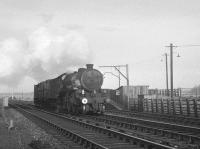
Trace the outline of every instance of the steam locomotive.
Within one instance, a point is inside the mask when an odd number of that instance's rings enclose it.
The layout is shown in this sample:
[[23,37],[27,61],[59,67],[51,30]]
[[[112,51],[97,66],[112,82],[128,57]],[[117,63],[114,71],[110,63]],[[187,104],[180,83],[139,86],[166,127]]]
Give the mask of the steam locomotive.
[[105,107],[106,99],[101,96],[101,88],[103,81],[103,76],[101,72],[95,69],[93,69],[93,64],[88,64],[87,63],[86,68],[79,68],[77,72],[66,74],[68,73],[65,73],[61,75],[56,78],[44,81],[36,85],[34,85],[34,104],[42,108],[52,110],[58,112],[62,112],[74,114],[93,113],[103,113],[105,109]]

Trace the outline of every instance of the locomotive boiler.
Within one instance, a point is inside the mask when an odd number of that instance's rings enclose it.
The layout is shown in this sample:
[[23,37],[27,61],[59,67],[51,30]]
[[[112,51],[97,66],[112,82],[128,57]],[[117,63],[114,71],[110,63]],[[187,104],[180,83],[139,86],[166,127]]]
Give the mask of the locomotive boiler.
[[75,114],[84,113],[103,113],[105,109],[105,100],[101,95],[101,88],[103,81],[103,76],[101,72],[95,69],[93,69],[93,64],[88,64],[87,63],[86,68],[79,68],[77,72],[71,73],[65,73],[61,75],[56,78],[44,81],[34,86],[34,101],[35,105],[46,109],[58,111],[56,112],[63,112]]

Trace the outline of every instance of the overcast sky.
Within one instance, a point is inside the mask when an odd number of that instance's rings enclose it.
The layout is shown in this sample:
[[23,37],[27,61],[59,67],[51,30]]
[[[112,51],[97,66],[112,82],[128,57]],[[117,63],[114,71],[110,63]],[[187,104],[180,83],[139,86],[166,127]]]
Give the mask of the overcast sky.
[[[0,0],[0,67],[0,92],[15,90],[16,91],[33,91],[33,85],[40,81],[54,77],[66,71],[72,70],[76,67],[83,66],[87,63],[93,63],[98,70],[100,65],[110,65],[129,64],[130,85],[148,85],[152,88],[165,88],[165,66],[163,53],[169,52],[169,48],[165,47],[171,43],[178,46],[189,45],[200,45],[200,0],[92,0]],[[174,49],[174,87],[190,88],[200,83],[200,47],[178,47]],[[118,88],[118,83],[117,78],[106,73],[103,88]],[[109,72],[118,73],[113,69],[105,69],[101,68],[101,72]],[[176,57],[179,52],[180,58]],[[122,85],[126,82],[122,80]]]

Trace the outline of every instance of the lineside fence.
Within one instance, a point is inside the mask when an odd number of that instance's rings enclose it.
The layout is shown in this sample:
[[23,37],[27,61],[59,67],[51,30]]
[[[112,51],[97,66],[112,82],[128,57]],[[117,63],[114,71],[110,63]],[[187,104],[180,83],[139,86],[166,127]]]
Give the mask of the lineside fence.
[[131,110],[134,111],[139,112],[158,113],[162,114],[179,115],[187,116],[192,117],[200,117],[200,98],[194,98],[188,97],[190,98],[182,97],[177,97],[173,99],[167,98],[159,98],[155,99],[141,98],[133,99],[131,106]]

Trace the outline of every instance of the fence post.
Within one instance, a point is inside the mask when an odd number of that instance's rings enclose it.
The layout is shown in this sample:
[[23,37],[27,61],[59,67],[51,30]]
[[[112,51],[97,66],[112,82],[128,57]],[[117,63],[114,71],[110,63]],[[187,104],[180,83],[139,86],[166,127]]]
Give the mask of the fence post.
[[167,99],[167,111],[169,115],[170,113],[170,106],[169,99]]
[[138,112],[143,112],[144,110],[143,111],[144,108],[143,107],[144,95],[138,95]]
[[161,98],[161,112],[163,115],[164,111],[164,107],[163,102],[163,98]]
[[155,101],[156,105],[156,113],[158,113],[158,99],[156,97]]
[[145,98],[144,101],[144,112],[148,111],[147,110],[147,107],[146,102],[147,98]]
[[175,99],[174,98],[171,100],[172,104],[173,115],[176,115],[176,110],[175,103]]
[[194,109],[194,113],[195,117],[198,117],[197,107],[197,103],[195,99],[193,99]]
[[183,114],[182,108],[181,97],[179,97],[179,101],[180,111],[180,115],[184,115]]
[[151,100],[151,105],[152,113],[154,113],[153,100],[152,98]]
[[134,111],[136,111],[136,101],[134,99]]
[[188,98],[186,98],[187,108],[187,116],[191,115],[190,114],[190,107],[189,103]]
[[149,111],[149,109],[148,102],[150,100],[146,99],[146,107],[148,113]]

